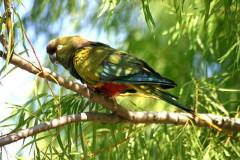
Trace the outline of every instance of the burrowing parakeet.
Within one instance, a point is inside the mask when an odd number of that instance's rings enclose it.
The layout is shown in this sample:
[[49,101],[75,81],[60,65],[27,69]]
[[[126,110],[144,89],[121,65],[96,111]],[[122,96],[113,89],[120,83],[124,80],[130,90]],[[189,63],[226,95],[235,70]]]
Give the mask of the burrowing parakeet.
[[89,41],[85,39],[80,36],[74,35],[76,36],[69,36],[59,37],[54,39],[50,41],[47,47],[47,52],[49,55],[51,61],[55,64],[60,64],[66,69],[76,78],[87,84],[88,86],[105,93],[111,97],[115,97],[121,93],[130,92],[139,92],[157,97],[190,113],[194,113],[194,111],[186,107],[175,101],[176,97],[165,91],[167,89],[172,88],[176,86],[175,82],[162,76],[151,68],[147,63],[122,51],[112,48],[108,45],[98,42]]

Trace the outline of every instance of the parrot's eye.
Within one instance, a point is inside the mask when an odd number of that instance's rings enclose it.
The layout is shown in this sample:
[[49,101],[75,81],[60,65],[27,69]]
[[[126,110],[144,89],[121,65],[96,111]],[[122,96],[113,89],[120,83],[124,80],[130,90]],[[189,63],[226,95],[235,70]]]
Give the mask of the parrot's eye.
[[64,45],[58,45],[57,47],[57,51],[60,51],[62,49]]
[[48,45],[46,51],[47,49],[47,53],[50,55],[55,53],[56,52],[56,48],[51,46],[52,45]]

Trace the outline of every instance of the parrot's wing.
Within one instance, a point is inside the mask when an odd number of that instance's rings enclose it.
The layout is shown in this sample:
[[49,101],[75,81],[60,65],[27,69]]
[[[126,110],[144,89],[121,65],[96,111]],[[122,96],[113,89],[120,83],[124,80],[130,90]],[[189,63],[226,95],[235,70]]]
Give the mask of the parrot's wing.
[[97,47],[103,47],[112,48],[108,45],[100,42],[90,41],[89,41],[89,45]]
[[156,72],[144,62],[136,58],[124,53],[111,53],[103,62],[102,64],[103,68],[102,72],[100,74],[100,78],[102,81],[109,82],[109,81],[114,82],[126,83],[135,84],[147,84],[160,85],[163,89],[172,88],[176,86],[176,83],[173,81],[163,77],[159,74]]

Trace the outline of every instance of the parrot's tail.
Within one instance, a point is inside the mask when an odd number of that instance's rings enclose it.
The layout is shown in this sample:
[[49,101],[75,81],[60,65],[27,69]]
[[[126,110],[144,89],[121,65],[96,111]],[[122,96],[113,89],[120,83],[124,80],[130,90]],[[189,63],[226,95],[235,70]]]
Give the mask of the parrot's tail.
[[158,97],[166,102],[178,107],[179,108],[193,115],[194,116],[198,117],[199,119],[203,121],[210,126],[213,127],[219,131],[224,131],[221,128],[214,124],[210,122],[209,122],[200,116],[191,109],[181,104],[174,100],[179,98],[163,90],[155,85],[154,86],[148,85],[135,85],[134,89],[141,92],[146,94],[150,94],[155,96]]
[[222,128],[219,127],[211,122],[208,121],[203,118],[196,113],[191,109],[181,104],[174,100],[175,96],[174,96],[167,92],[157,89],[153,87],[150,87],[152,91],[152,93],[153,93],[158,97],[167,102],[178,107],[183,110],[197,117],[201,120],[208,124],[209,126],[213,127],[219,131],[223,132]]
[[155,88],[156,92],[155,90],[156,97],[157,96],[161,99],[165,101],[166,101],[166,102],[178,107],[179,108],[187,112],[192,114],[195,113],[193,110],[179,103],[172,98],[174,98],[176,97],[172,95],[167,92],[156,89]]
[[[149,86],[146,88],[145,88],[146,86],[144,86],[144,90],[146,92],[149,94],[154,95],[157,97],[158,97],[166,102],[178,107],[179,108],[189,113],[194,114],[196,113],[191,109],[181,104],[174,100],[174,99],[178,99],[179,98],[169,93],[159,89],[154,86]],[[143,86],[140,86],[141,89],[142,88]]]

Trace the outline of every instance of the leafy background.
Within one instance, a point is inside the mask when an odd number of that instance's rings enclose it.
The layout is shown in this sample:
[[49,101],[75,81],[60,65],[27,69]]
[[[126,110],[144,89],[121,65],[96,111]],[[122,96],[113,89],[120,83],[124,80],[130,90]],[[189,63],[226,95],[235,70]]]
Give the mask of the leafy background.
[[[240,44],[240,2],[236,0],[193,0],[173,0],[167,1],[151,0],[109,0],[81,1],[73,0],[69,1],[47,0],[23,1],[18,0],[13,2],[16,12],[12,10],[15,38],[15,51],[31,61],[36,61],[23,33],[23,29],[25,29],[38,54],[43,65],[62,75],[73,79],[62,67],[51,65],[44,49],[50,39],[63,35],[78,34],[90,40],[99,41],[106,43],[113,47],[127,52],[145,61],[161,74],[177,82],[179,86],[169,92],[180,97],[181,103],[192,107],[200,113],[208,113],[239,118],[240,87],[239,89],[240,70],[239,66],[240,54],[239,48]],[[237,159],[240,155],[238,142],[212,129],[185,126],[146,124],[102,124],[90,122],[85,122],[64,126],[35,136],[22,141],[17,149],[17,153],[7,158],[26,159],[80,159],[90,157],[90,159]],[[1,129],[3,133],[14,132],[23,128],[27,128],[57,117],[57,109],[45,81],[28,74],[18,74],[18,79],[11,77],[20,70],[11,65],[6,67],[5,61],[1,59],[1,82],[4,87],[4,80],[16,83],[22,79],[27,82],[32,84],[32,89],[25,93],[25,99],[20,101],[14,96],[8,99],[1,99],[1,108],[10,108],[11,112],[1,118]],[[165,110],[176,111],[176,108],[159,100],[140,97],[119,97],[117,102],[132,110],[139,110],[160,111]],[[62,115],[78,113],[88,100],[76,95],[64,88],[51,84],[61,104]],[[4,88],[16,96],[19,91],[22,95],[21,90],[8,87]],[[92,104],[86,109],[92,111],[103,108],[96,104]],[[1,32],[7,37],[6,27],[1,19]],[[7,157],[11,149],[6,146],[6,151],[2,150],[2,156]],[[5,9],[1,0],[1,16],[4,17]],[[234,137],[238,137],[239,133],[232,133]],[[0,93],[4,94],[5,90],[0,89]],[[109,112],[104,109],[98,112]]]

